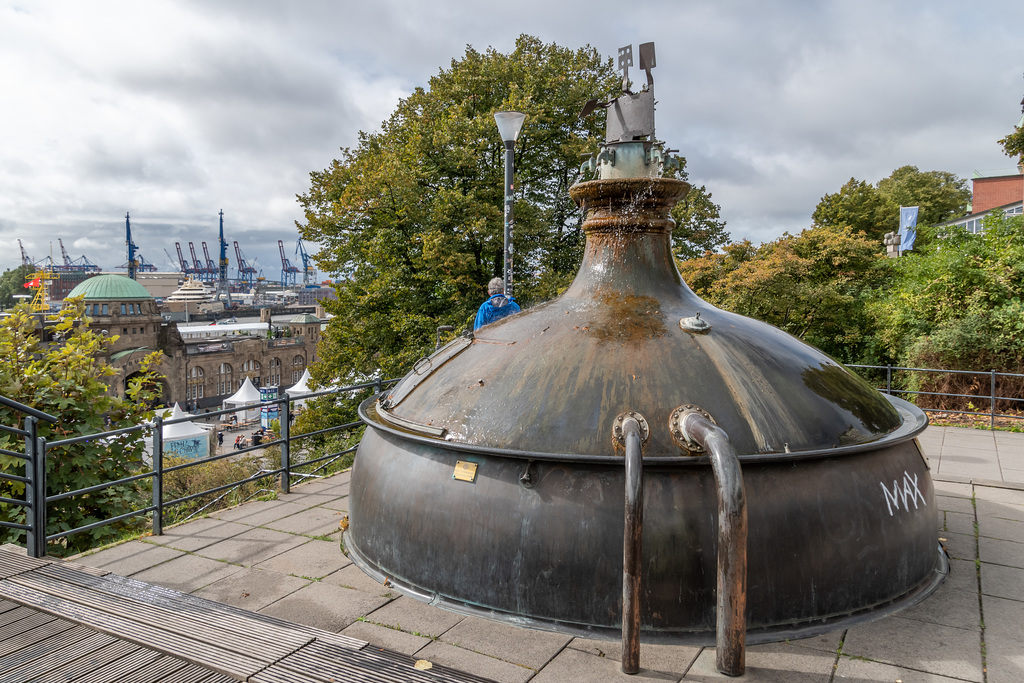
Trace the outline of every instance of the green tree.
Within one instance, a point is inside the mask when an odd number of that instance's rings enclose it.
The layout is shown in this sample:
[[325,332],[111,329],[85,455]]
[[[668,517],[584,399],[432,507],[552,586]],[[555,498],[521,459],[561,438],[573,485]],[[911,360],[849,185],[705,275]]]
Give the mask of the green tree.
[[864,233],[867,238],[878,243],[881,251],[881,241],[886,232],[899,230],[899,207],[904,206],[919,206],[918,225],[932,225],[964,214],[970,199],[970,191],[965,180],[945,171],[920,171],[917,167],[908,165],[899,168],[874,186],[852,177],[837,193],[824,195],[811,216],[815,225],[836,227],[847,226]]
[[864,292],[881,284],[884,273],[878,268],[882,257],[873,243],[847,226],[837,227],[816,226],[795,236],[789,234],[756,248],[748,241],[726,246],[723,254],[713,254],[680,264],[681,274],[697,293],[714,305],[770,323],[847,362],[857,359],[864,346],[870,343],[871,325],[864,312]]
[[[708,252],[714,252],[730,241],[730,235],[725,229],[726,222],[720,216],[720,208],[712,199],[711,193],[707,191],[706,186],[702,185],[698,187],[692,187],[688,193],[672,210],[671,215],[676,223],[672,233],[672,250],[677,259],[691,259],[699,257]],[[690,180],[686,168],[686,159],[682,157],[675,157],[677,165],[665,175],[686,181]]]
[[14,305],[17,300],[14,297],[19,294],[27,294],[31,291],[24,287],[27,276],[33,271],[30,267],[22,265],[12,269],[5,270],[0,277],[0,309],[5,309]]
[[[59,313],[56,323],[46,329],[58,341],[43,341],[36,317],[22,304],[13,314],[0,320],[0,353],[5,360],[0,366],[0,394],[60,418],[56,424],[39,422],[39,434],[50,442],[133,426],[152,418],[151,406],[159,395],[159,378],[151,370],[159,361],[159,352],[150,355],[143,364],[142,372],[130,382],[124,398],[109,396],[107,381],[115,372],[99,359],[111,341],[89,330],[80,298]],[[49,496],[131,476],[142,469],[143,439],[140,431],[100,441],[90,440],[47,450],[47,472]],[[48,535],[120,515],[146,506],[146,494],[137,484],[126,484],[48,504]],[[124,530],[140,523],[128,521],[75,534],[51,545],[49,553],[59,555],[76,553],[116,539]],[[24,461],[0,453],[0,469],[8,474],[23,475]],[[0,497],[24,499],[24,483],[0,482]],[[24,508],[0,503],[0,519],[24,522]],[[23,441],[5,432],[0,433],[0,449],[23,452]],[[0,410],[0,422],[14,428],[18,419],[11,410]],[[5,530],[4,541],[18,542],[22,532]]]
[[[585,242],[579,212],[567,191],[580,177],[581,155],[595,151],[604,134],[604,121],[597,115],[581,119],[579,113],[590,98],[618,91],[622,82],[610,63],[591,48],[569,49],[521,35],[511,54],[467,48],[463,56],[404,99],[377,133],[360,133],[357,146],[345,150],[326,170],[312,173],[310,190],[298,197],[306,218],[298,227],[303,238],[320,243],[318,262],[322,270],[338,276],[337,301],[325,303],[334,315],[321,341],[319,364],[310,370],[320,385],[352,382],[377,372],[389,377],[403,375],[417,358],[432,350],[437,326],[467,327],[486,296],[486,281],[503,273],[503,148],[492,115],[499,110],[518,110],[528,116],[516,145],[514,295],[522,306],[551,298],[568,285],[578,268]],[[691,238],[706,248],[721,239],[721,220],[705,189],[698,188],[681,214],[679,240]]]
[[919,366],[966,370],[1024,371],[1024,221],[1021,216],[1008,217],[996,212],[984,219],[984,233],[973,235],[960,228],[941,228],[925,228],[933,237],[919,253],[886,263],[893,272],[890,288],[877,292],[871,304],[871,315],[879,321],[879,340],[898,362]]

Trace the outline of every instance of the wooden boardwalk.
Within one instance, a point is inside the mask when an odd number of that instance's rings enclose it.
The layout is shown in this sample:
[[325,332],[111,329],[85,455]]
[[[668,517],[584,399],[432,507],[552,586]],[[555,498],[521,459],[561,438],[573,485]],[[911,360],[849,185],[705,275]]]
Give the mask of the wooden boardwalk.
[[460,681],[484,683],[486,679],[423,662],[339,634],[289,622],[75,564],[55,560],[30,558],[0,547],[0,683],[58,682],[95,683],[219,683],[238,680],[259,683],[327,683],[344,681],[419,682]]

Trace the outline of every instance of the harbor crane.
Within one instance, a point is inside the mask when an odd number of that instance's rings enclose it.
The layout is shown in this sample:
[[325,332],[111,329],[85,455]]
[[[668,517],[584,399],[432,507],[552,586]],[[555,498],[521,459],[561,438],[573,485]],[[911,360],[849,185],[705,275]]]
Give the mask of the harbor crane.
[[220,271],[217,265],[210,257],[206,241],[201,242],[205,263],[205,269],[210,275],[211,280],[217,279],[214,276]]
[[317,272],[313,263],[312,258],[305,249],[301,239],[297,240],[296,252],[301,258],[303,265],[303,284],[307,287],[315,285],[316,276]]
[[24,247],[20,238],[19,237],[18,242],[21,254],[22,265],[28,267],[33,267],[34,263],[30,256],[27,253]]
[[250,287],[254,284],[257,271],[254,265],[250,264],[246,259],[243,253],[237,240],[233,242],[236,255],[238,274],[238,279],[241,283]]
[[178,258],[179,266],[182,272],[188,277],[192,276],[196,274],[195,268],[186,260],[183,254],[180,242],[175,243]]
[[287,286],[288,284],[295,285],[299,268],[291,264],[286,255],[282,240],[278,240],[280,254],[282,263],[281,280],[282,286]]
[[197,258],[194,243],[190,240],[188,244],[193,266],[193,272],[203,281],[207,281],[209,272],[206,266]]

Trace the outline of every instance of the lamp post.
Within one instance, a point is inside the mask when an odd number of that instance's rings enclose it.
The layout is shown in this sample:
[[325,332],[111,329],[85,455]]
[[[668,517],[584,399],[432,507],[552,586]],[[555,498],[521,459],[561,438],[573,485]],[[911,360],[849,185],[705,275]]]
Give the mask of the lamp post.
[[518,112],[495,112],[494,117],[505,148],[504,181],[504,240],[503,244],[504,264],[503,278],[504,282],[504,293],[506,297],[512,297],[513,246],[512,242],[513,220],[513,185],[514,163],[514,146],[523,125],[526,115]]

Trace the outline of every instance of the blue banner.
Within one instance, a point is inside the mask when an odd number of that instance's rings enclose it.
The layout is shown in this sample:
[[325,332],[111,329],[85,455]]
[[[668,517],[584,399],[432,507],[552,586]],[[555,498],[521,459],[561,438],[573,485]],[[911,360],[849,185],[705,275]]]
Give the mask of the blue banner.
[[916,206],[912,207],[900,207],[900,229],[901,241],[900,250],[905,251],[912,250],[914,242],[916,238],[916,227],[919,211],[919,207]]

